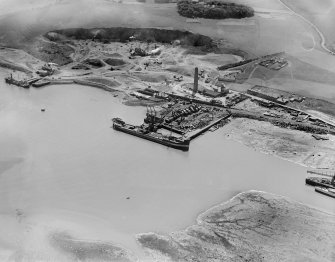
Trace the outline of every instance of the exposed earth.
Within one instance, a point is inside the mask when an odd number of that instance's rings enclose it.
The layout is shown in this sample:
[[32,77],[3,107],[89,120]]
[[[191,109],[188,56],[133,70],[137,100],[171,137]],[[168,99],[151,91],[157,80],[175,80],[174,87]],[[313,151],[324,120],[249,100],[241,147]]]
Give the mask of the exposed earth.
[[[9,12],[0,14],[0,70],[21,80],[39,76],[37,72],[47,63],[55,64],[54,72],[43,79],[52,82],[44,88],[57,88],[57,84],[80,84],[100,88],[129,106],[153,106],[159,109],[167,104],[163,100],[149,98],[139,92],[149,88],[178,95],[189,96],[192,91],[195,66],[203,71],[198,88],[212,90],[222,83],[229,91],[227,97],[220,100],[224,104],[235,95],[244,94],[255,85],[269,86],[278,92],[304,97],[303,102],[289,102],[289,106],[303,111],[331,124],[335,124],[335,58],[322,45],[334,51],[333,18],[334,5],[331,0],[318,5],[312,1],[238,0],[237,3],[249,5],[255,10],[255,17],[238,20],[213,20],[201,19],[196,23],[191,23],[177,13],[175,3],[164,4],[106,1],[81,1],[82,9],[77,13],[77,4],[72,1],[57,1],[47,6],[41,1],[34,1],[34,9],[30,5],[14,6],[9,1],[1,3]],[[199,216],[196,224],[183,230],[167,234],[143,232],[135,237],[142,251],[130,250],[107,240],[85,239],[73,233],[70,228],[58,229],[63,227],[57,220],[40,225],[38,217],[33,218],[18,208],[14,217],[4,214],[0,216],[0,222],[9,226],[0,230],[9,240],[1,244],[0,260],[19,261],[46,261],[54,259],[61,261],[330,261],[335,261],[335,216],[283,197],[263,192],[249,191],[239,194],[228,201],[207,211]],[[236,140],[256,150],[311,168],[333,169],[335,162],[335,136],[330,134],[323,136],[324,140],[315,139],[310,133],[279,127],[265,121],[237,118],[215,132],[222,132],[226,138]],[[262,115],[274,112],[249,98],[231,107]],[[15,164],[0,160],[0,174]],[[13,254],[11,250],[16,247],[17,241],[14,236],[26,232],[19,240],[22,248]],[[197,93],[195,97],[209,102],[213,99]],[[263,65],[270,59],[277,60],[273,65]],[[226,70],[217,69],[228,65],[236,65]],[[77,232],[85,231],[72,223]],[[36,252],[38,246],[42,246],[41,253]],[[275,68],[276,63],[284,67]],[[8,228],[15,233],[9,234]]]
[[[232,90],[245,92],[253,86],[254,78],[262,78],[267,82],[284,84],[294,75],[294,80],[321,86],[330,85],[335,81],[335,73],[317,67],[297,59],[285,53],[275,54],[276,59],[284,59],[289,65],[279,70],[273,70],[260,65],[260,60],[252,60],[252,62],[223,71],[218,70],[218,66],[237,63],[250,58],[245,52],[229,49],[225,43],[213,41],[205,36],[178,31],[142,29],[138,32],[132,29],[123,31],[119,28],[103,29],[95,29],[88,30],[78,29],[53,31],[35,39],[32,43],[32,48],[26,47],[30,55],[21,50],[5,48],[0,50],[5,68],[16,70],[20,73],[14,73],[19,77],[24,77],[24,74],[32,75],[46,62],[52,62],[60,64],[59,68],[48,78],[56,83],[76,79],[93,83],[104,84],[105,89],[115,93],[127,105],[162,105],[159,100],[149,100],[137,92],[150,87],[162,92],[172,92],[182,95],[187,94],[192,87],[194,73],[192,68],[197,67],[204,71],[204,77],[200,79],[200,89],[215,87],[216,79],[227,72],[239,72],[235,81],[224,82],[225,86]],[[332,135],[325,141],[317,141],[309,134],[302,134],[298,131],[280,128],[267,123],[249,120],[235,120],[224,129],[231,137],[263,152],[274,154],[294,162],[307,166],[317,168],[331,168],[335,161],[335,147],[330,144],[334,140]],[[302,103],[292,103],[293,107],[315,114],[322,119],[334,124],[335,108],[332,97],[328,97],[324,100],[304,89],[294,92],[307,97]],[[262,114],[269,110],[248,100],[234,107]],[[158,53],[146,56],[131,55],[131,51],[137,48],[149,53],[156,49]],[[44,46],[39,52],[36,58],[31,50],[40,45]],[[124,38],[123,42],[113,42],[121,32]],[[195,45],[194,39],[205,39],[199,42]],[[132,36],[139,39],[127,40]],[[285,94],[292,91],[285,88]],[[271,87],[282,89],[275,84]],[[96,37],[96,41],[87,40]],[[175,76],[183,78],[177,81]],[[152,42],[145,42],[150,38]]]

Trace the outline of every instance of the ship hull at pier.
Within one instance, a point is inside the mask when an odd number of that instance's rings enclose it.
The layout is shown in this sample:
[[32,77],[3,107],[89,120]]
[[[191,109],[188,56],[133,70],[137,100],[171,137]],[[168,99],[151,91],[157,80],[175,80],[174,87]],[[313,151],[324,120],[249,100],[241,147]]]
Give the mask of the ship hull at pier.
[[124,125],[117,123],[113,122],[113,129],[122,132],[135,136],[163,145],[176,149],[184,151],[189,151],[190,139],[178,141],[171,141],[167,139],[161,138],[163,139],[157,138],[149,134],[142,133],[139,131],[130,129],[131,125]]
[[10,77],[6,77],[5,80],[6,83],[9,84],[15,85],[21,87],[26,88],[26,89],[30,87],[29,83],[27,81],[23,81],[15,80],[14,78]]
[[317,187],[322,187],[331,188],[335,189],[335,184],[334,186],[331,182],[331,179],[325,178],[313,177],[309,177],[305,179],[306,184]]
[[334,189],[332,190],[326,189],[328,188],[320,187],[316,187],[315,190],[317,192],[324,195],[335,198],[335,194]]

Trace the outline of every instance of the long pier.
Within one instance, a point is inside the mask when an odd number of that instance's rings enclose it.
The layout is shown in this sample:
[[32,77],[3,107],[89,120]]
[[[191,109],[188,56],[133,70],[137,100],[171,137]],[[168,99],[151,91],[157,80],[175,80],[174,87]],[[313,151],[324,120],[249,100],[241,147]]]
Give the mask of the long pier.
[[307,173],[309,174],[313,174],[317,175],[324,176],[332,178],[335,176],[335,170],[323,169],[317,169],[315,170],[308,170]]
[[164,128],[165,129],[181,135],[184,135],[185,132],[184,131],[173,127],[166,124],[162,124],[158,126],[161,128]]
[[40,80],[41,79],[43,78],[38,77],[34,77],[27,80],[27,81],[29,85],[31,85],[36,82]]
[[186,134],[186,138],[190,138],[188,139],[192,140],[194,139],[208,130],[212,127],[224,120],[229,118],[231,115],[231,114],[227,112],[227,116],[226,114],[225,116],[220,118],[209,125],[204,127],[204,128],[196,130],[192,132],[190,132],[187,136]]

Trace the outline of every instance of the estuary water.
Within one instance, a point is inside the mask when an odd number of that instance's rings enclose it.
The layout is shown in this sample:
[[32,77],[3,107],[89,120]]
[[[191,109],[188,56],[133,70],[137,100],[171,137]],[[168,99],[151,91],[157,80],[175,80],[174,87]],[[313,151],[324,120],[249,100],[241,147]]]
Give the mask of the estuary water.
[[[56,231],[65,231],[82,238],[112,241],[132,250],[138,249],[134,236],[138,233],[153,232],[166,233],[184,228],[195,223],[197,215],[214,205],[228,200],[237,193],[248,190],[259,190],[286,196],[303,203],[330,212],[335,212],[332,200],[315,193],[312,188],[305,186],[306,168],[274,157],[257,152],[237,142],[227,139],[220,130],[199,137],[191,143],[190,151],[185,153],[115,131],[111,127],[111,118],[120,117],[131,123],[142,123],[146,108],[125,106],[109,93],[93,88],[75,85],[63,85],[27,90],[0,82],[0,219],[2,226],[0,230],[0,251],[4,243],[14,245],[16,238],[23,234],[29,235],[21,241],[39,241],[35,234],[24,231],[40,225],[43,234]],[[10,221],[10,217],[15,218],[16,223]]]

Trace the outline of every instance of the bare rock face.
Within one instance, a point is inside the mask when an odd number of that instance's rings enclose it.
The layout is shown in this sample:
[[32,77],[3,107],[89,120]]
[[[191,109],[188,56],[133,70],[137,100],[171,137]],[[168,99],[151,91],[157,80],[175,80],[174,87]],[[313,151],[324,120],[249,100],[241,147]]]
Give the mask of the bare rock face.
[[166,236],[150,233],[138,235],[138,241],[157,261],[248,261],[252,262],[259,261],[335,261],[335,216],[311,208],[284,198],[261,192],[250,191],[238,195],[228,202],[213,208],[198,217],[197,225],[192,226],[183,231],[173,233]]

